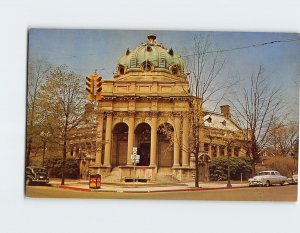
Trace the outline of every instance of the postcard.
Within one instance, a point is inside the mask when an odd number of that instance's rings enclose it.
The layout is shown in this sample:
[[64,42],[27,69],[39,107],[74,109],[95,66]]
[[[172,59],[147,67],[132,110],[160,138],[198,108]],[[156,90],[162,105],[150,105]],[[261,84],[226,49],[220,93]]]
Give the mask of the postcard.
[[111,198],[145,199],[271,201],[297,201],[298,170],[299,108],[298,90],[300,73],[300,36],[295,33],[172,31],[70,29],[51,29],[33,28],[28,30],[27,108],[25,170],[25,196],[35,198]]

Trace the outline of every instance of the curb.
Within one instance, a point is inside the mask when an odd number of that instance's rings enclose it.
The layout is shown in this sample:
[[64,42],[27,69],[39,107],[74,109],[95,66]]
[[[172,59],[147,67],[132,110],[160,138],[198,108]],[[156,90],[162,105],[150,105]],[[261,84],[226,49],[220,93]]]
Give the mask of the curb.
[[151,193],[166,192],[173,192],[190,191],[199,191],[216,190],[227,190],[234,189],[249,188],[248,186],[242,186],[240,187],[233,187],[229,188],[225,187],[211,188],[200,188],[202,187],[196,188],[181,189],[171,190],[157,190],[147,191]]
[[178,192],[195,191],[199,191],[218,190],[227,190],[236,189],[249,188],[249,186],[245,186],[226,188],[228,187],[209,188],[200,188],[202,187],[196,188],[177,189],[167,190],[153,190],[141,191],[129,190],[125,191],[121,190],[112,190],[94,189],[84,188],[69,186],[63,185],[59,185],[58,188],[67,189],[76,191],[93,192],[109,192],[128,193],[154,193],[173,192]]
[[78,191],[92,192],[91,191],[91,189],[76,187],[69,186],[63,185],[59,185],[58,188],[67,189]]

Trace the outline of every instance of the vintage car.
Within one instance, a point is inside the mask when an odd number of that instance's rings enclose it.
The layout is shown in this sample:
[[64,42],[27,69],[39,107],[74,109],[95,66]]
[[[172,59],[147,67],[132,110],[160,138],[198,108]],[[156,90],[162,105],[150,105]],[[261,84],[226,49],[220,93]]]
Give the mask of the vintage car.
[[261,171],[263,172],[259,172],[255,177],[249,179],[249,186],[266,186],[268,187],[274,184],[278,184],[282,185],[287,181],[287,177],[280,175],[281,174],[277,171]]
[[25,181],[26,185],[31,185],[34,183],[39,184],[47,184],[49,183],[49,179],[48,174],[46,169],[42,167],[37,167],[29,166],[31,167],[26,167],[25,172]]
[[296,174],[291,177],[293,178],[288,178],[287,182],[290,184],[298,184],[298,175]]

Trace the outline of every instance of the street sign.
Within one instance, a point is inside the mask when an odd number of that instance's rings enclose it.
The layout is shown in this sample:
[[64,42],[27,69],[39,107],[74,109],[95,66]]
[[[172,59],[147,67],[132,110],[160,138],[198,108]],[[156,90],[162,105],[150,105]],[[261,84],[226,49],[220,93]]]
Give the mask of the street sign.
[[138,164],[140,160],[140,155],[137,154],[137,149],[138,149],[137,147],[133,147],[132,151],[133,151],[132,155],[131,156],[131,160],[133,164],[134,168],[134,175],[133,182],[135,182],[136,170],[136,164]]
[[134,154],[132,156],[131,154],[131,159],[138,159],[139,160],[140,159],[140,155]]

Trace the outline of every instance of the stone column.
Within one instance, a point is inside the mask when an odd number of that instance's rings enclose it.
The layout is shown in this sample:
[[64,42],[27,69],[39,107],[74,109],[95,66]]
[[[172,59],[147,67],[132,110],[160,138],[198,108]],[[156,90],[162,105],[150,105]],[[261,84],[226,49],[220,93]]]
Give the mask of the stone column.
[[104,164],[102,165],[109,167],[111,166],[111,146],[112,128],[112,112],[108,112],[107,114],[106,123],[105,141],[105,147]]
[[150,166],[157,166],[157,133],[157,112],[153,112],[152,115],[151,135],[151,140],[150,157]]
[[236,156],[234,154],[234,150],[235,148],[233,144],[231,151],[231,157],[232,157]]
[[216,145],[216,152],[217,158],[220,157],[220,145]]
[[103,113],[100,113],[98,117],[98,123],[96,133],[97,133],[96,140],[96,158],[95,162],[97,165],[101,165],[102,152],[103,136]]
[[240,153],[241,151],[240,147],[237,147],[237,157],[240,157]]
[[173,167],[179,167],[180,165],[179,161],[180,153],[180,147],[179,143],[180,137],[180,119],[178,114],[176,114],[175,117],[175,121],[174,138],[174,160]]
[[188,119],[189,118],[185,117],[183,119],[183,125],[182,142],[182,166],[185,167],[189,167],[189,163],[188,150],[188,134],[189,128],[188,123]]
[[128,137],[128,142],[127,159],[127,165],[132,165],[131,157],[132,153],[134,138],[134,125],[135,117],[134,119],[135,115],[134,112],[129,112],[129,120]]

